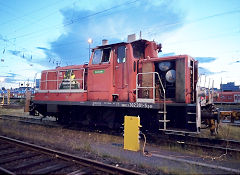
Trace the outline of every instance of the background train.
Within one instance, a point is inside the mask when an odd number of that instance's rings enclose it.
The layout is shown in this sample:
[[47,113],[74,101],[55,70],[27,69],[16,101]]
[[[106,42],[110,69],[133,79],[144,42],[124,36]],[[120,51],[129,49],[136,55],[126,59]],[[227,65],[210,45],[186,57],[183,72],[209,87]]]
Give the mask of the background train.
[[213,97],[213,101],[214,103],[229,104],[240,104],[240,92],[217,92],[215,96]]
[[[92,54],[88,64],[59,67],[55,69],[42,71],[40,85],[40,90],[36,91],[35,95],[31,102],[31,109],[30,114],[34,115],[37,111],[44,116],[55,116],[59,122],[64,123],[72,122],[90,126],[102,126],[110,128],[119,128],[122,126],[124,115],[140,116],[142,129],[154,131],[163,130],[178,130],[190,132],[198,132],[201,124],[201,112],[199,99],[197,93],[198,69],[198,62],[188,55],[184,55],[163,57],[158,57],[158,54],[161,50],[161,45],[153,41],[149,41],[142,39],[136,41],[132,34],[126,42],[108,44],[105,39],[102,45],[92,49]],[[208,106],[205,109],[204,116],[213,116],[212,108]]]

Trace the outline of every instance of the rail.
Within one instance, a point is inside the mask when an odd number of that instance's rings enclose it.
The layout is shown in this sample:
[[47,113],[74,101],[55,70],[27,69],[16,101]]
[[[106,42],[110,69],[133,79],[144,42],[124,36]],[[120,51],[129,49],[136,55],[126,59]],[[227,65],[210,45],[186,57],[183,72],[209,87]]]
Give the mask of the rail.
[[[107,174],[114,174],[125,175],[130,174],[141,175],[141,173],[123,168],[117,167],[103,163],[97,161],[79,157],[74,155],[58,151],[40,146],[33,144],[14,139],[8,137],[0,136],[0,142],[4,145],[1,150],[2,151],[0,157],[3,159],[0,159],[0,163],[2,167],[0,167],[0,173],[9,174],[54,174],[52,173],[61,174]],[[14,162],[18,161],[20,163],[14,167],[8,166],[2,166],[2,164]],[[11,149],[9,152],[9,147]],[[26,160],[23,162],[22,160]],[[21,152],[21,154],[18,153]],[[45,164],[43,165],[39,164]]]
[[[40,83],[40,90],[39,90],[36,92],[43,93],[50,92],[54,93],[69,92],[85,92],[84,81],[85,70],[84,68],[80,68],[78,69],[68,69],[64,70],[48,71],[45,74],[45,80],[41,80]],[[82,71],[82,78],[75,78],[74,71]],[[56,82],[56,88],[50,89],[49,90],[48,86],[50,82]],[[67,71],[69,75],[69,77],[64,78],[60,79],[60,76],[59,76],[61,72],[64,72],[65,74],[61,76],[65,76],[66,74]],[[49,74],[51,73],[55,73],[56,78],[55,80],[51,79],[49,79]],[[62,85],[59,83],[65,84],[67,88],[60,87],[58,87]],[[77,88],[73,86],[74,82],[76,86],[80,85]],[[81,85],[82,83],[82,87]],[[66,82],[63,82],[64,81]]]

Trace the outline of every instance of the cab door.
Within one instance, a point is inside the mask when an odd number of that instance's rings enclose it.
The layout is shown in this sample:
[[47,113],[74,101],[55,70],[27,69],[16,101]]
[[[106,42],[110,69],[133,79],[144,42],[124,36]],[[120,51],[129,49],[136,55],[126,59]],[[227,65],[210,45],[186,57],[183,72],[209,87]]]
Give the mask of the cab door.
[[112,99],[113,88],[112,87],[113,78],[112,74],[111,51],[111,47],[107,47],[105,48],[101,48],[95,49],[93,54],[92,57],[92,61],[90,61],[90,63],[88,67],[88,81],[87,79],[88,85],[88,100],[91,101],[111,101]]
[[127,60],[126,47],[125,45],[121,45],[116,47],[114,57],[114,64],[113,68],[114,76],[114,84],[115,90],[114,99],[117,101],[128,101],[128,81],[127,83],[128,77]]

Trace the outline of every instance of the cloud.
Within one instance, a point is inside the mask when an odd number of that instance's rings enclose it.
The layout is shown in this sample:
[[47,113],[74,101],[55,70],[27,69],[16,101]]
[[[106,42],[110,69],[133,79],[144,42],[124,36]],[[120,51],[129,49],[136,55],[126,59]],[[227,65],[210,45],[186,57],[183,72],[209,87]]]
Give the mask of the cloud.
[[15,83],[16,79],[16,76],[19,74],[12,73],[8,73],[6,74],[2,76],[0,76],[4,78],[4,82],[7,83]]
[[235,61],[228,64],[230,65],[240,63],[240,60]]
[[5,42],[9,41],[6,39],[0,34],[0,40],[4,41]]
[[198,72],[199,70],[199,74],[210,75],[214,74],[214,73],[207,69],[202,67],[199,67]]
[[8,72],[10,73],[7,73],[4,75],[0,77],[10,78],[13,78],[17,76],[19,74],[12,73]]
[[160,52],[158,56],[161,57],[172,56],[177,55],[173,52],[167,53],[164,53]]
[[8,50],[8,52],[15,56],[20,56],[21,51],[12,50]]
[[37,49],[42,50],[43,50],[46,56],[46,59],[42,60],[35,60],[32,62],[39,64],[43,66],[50,67],[54,65],[56,66],[56,63],[61,63],[61,58],[57,55],[51,50],[47,48],[43,47],[36,47]]
[[15,83],[16,81],[16,79],[14,78],[5,78],[4,82],[7,83]]
[[8,77],[14,77],[18,75],[19,74],[12,73],[8,73]]
[[217,59],[214,57],[194,57],[196,58],[193,58],[201,63],[209,63],[214,61]]
[[[63,9],[60,11],[63,17],[63,24],[65,25],[64,32],[56,40],[49,43],[51,47],[47,48],[39,47],[37,48],[43,50],[47,57],[62,60],[63,64],[61,65],[72,64],[81,64],[88,61],[88,46],[87,40],[90,36],[94,41],[91,47],[94,47],[101,44],[101,39],[108,39],[110,43],[120,42],[127,39],[126,38],[128,34],[137,33],[142,30],[145,35],[146,39],[151,39],[153,38],[148,38],[152,32],[162,35],[165,33],[179,29],[184,24],[178,21],[183,21],[185,14],[181,11],[176,9],[176,5],[172,10],[173,2],[171,1],[162,1],[162,3],[152,3],[148,0],[148,4],[139,0],[137,3],[107,11],[99,14],[97,8],[92,8],[92,10],[79,10],[71,8]],[[173,23],[178,23],[178,25],[169,26],[166,30],[163,26]]]
[[212,75],[217,74],[224,73],[227,71],[213,72],[208,69],[201,67],[198,68],[199,74],[208,75]]
[[49,49],[42,47],[36,47],[36,48],[44,51],[48,51]]

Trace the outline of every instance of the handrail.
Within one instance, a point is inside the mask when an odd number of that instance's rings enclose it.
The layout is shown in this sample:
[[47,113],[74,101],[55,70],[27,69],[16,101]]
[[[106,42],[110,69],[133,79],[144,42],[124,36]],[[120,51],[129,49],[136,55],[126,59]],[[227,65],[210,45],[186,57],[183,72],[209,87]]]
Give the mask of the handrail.
[[[155,83],[155,74],[156,74],[159,80],[161,87],[163,91],[163,106],[164,104],[163,108],[164,112],[163,110],[164,120],[164,130],[166,130],[166,121],[167,123],[166,116],[166,100],[165,89],[163,85],[162,81],[158,72],[147,72],[143,73],[138,73],[136,79],[136,97],[138,100],[138,89],[141,88],[139,89],[143,88],[141,89],[146,88],[152,88],[153,90],[153,99],[155,103],[155,88],[156,90]],[[141,75],[145,75],[148,74],[153,74],[153,86],[151,87],[142,87],[138,85],[138,76]]]
[[[45,83],[45,90],[49,90],[47,88],[48,82],[55,82],[57,83],[56,87],[57,85],[56,89],[52,89],[54,90],[58,90],[60,91],[63,89],[59,89],[59,73],[61,72],[65,72],[70,70],[70,75],[71,75],[73,71],[79,71],[83,70],[82,74],[82,78],[76,78],[72,79],[71,77],[67,79],[66,80],[70,81],[69,85],[69,90],[71,90],[72,84],[73,81],[77,81],[78,80],[82,81],[82,88],[79,88],[79,90],[84,90],[84,82],[85,68],[81,68],[77,69],[70,69],[62,70],[58,70],[52,71],[54,70],[46,71],[45,74],[45,80],[41,80],[40,83],[40,89],[43,90],[41,84],[44,83]],[[48,80],[48,73],[56,73],[56,78],[58,79],[54,80]],[[64,89],[65,91],[67,90],[65,89]]]
[[158,72],[157,75],[158,77],[163,90],[164,96],[164,115],[163,113],[164,117],[164,130],[166,130],[166,102],[165,89],[162,82],[160,77]]

